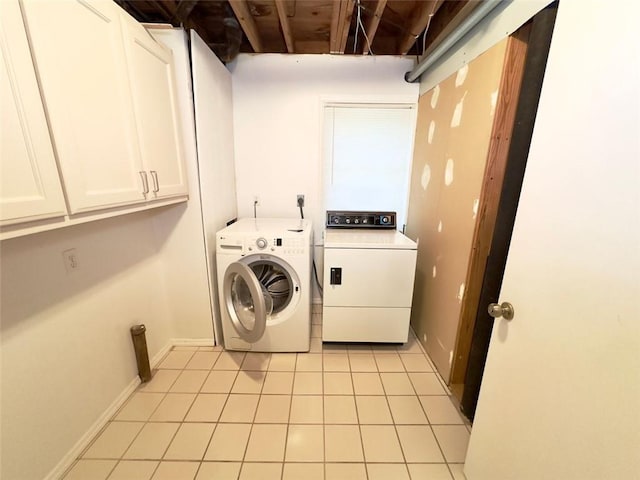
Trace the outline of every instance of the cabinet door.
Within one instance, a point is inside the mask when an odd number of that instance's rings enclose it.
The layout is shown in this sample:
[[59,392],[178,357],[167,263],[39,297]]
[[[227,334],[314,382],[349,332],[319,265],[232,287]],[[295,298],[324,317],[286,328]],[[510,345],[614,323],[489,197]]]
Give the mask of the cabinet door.
[[135,128],[131,96],[121,33],[120,9],[113,1],[100,0],[41,1],[33,0],[21,0],[26,24],[56,147],[71,214],[145,201],[141,174],[142,168]]
[[123,12],[123,31],[133,98],[138,135],[143,163],[149,174],[150,193],[148,199],[161,198],[187,194],[187,178],[183,161],[181,137],[179,128],[175,80],[173,69],[173,59],[171,50],[154,40],[144,27]]
[[0,4],[0,122],[2,126],[0,130],[0,225],[9,225],[22,222],[56,217],[66,215],[66,210],[51,141],[19,7],[17,0],[8,1],[2,0]]

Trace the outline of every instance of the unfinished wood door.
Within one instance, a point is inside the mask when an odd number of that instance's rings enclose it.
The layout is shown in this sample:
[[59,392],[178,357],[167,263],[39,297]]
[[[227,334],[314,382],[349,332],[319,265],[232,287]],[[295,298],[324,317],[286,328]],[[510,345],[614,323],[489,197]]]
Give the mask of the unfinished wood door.
[[[499,202],[507,165],[510,143],[513,136],[514,120],[519,100],[527,53],[530,25],[524,25],[508,39],[500,84],[496,101],[496,108],[489,146],[481,193],[476,209],[477,216],[465,282],[466,289],[462,304],[455,348],[450,384],[456,386],[464,383],[484,273],[494,231]],[[455,393],[460,392],[454,387]]]

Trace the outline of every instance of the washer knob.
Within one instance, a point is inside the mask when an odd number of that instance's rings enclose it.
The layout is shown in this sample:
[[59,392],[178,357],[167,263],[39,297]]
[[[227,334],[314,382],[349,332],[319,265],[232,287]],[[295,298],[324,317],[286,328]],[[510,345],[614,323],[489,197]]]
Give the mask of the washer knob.
[[256,240],[256,246],[261,250],[267,247],[268,243],[266,239],[261,237]]
[[352,223],[351,222],[350,218],[346,218],[345,222],[348,224]]

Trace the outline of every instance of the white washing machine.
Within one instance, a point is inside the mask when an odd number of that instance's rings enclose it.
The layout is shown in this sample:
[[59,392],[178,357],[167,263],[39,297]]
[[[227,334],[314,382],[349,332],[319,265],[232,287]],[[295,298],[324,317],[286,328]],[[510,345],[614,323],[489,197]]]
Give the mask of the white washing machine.
[[310,220],[292,219],[244,218],[216,233],[216,256],[221,319],[225,348],[229,350],[247,350],[265,352],[308,352],[310,347],[311,315],[312,229]]
[[405,343],[408,339],[417,254],[417,244],[395,229],[395,212],[343,212],[329,211],[327,215],[327,226],[324,241],[323,341]]

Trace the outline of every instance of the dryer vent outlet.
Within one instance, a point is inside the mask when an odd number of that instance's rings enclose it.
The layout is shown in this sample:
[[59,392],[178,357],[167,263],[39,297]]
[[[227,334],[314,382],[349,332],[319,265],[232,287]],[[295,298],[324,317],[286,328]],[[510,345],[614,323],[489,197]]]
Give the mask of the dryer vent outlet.
[[302,194],[298,194],[297,197],[297,201],[296,205],[299,207],[304,207],[304,195]]

